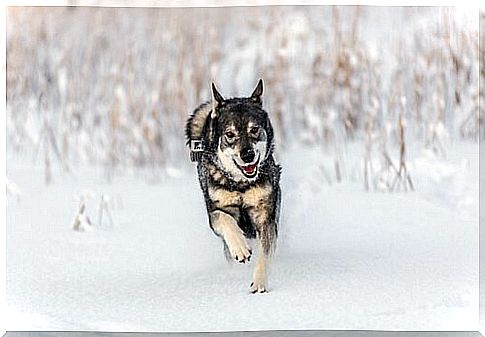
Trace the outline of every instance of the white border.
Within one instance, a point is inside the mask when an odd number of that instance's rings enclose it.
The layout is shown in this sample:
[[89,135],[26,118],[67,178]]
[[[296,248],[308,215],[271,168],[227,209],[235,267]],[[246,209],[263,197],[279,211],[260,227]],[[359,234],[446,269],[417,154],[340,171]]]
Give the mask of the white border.
[[[7,0],[0,7],[1,36],[0,41],[3,50],[1,54],[1,68],[2,80],[0,86],[0,93],[3,99],[0,111],[2,118],[0,125],[0,168],[3,173],[3,185],[4,191],[0,197],[0,313],[0,317],[7,317],[6,294],[6,193],[5,189],[6,183],[6,7],[11,6],[71,6],[124,7],[213,7],[246,6],[291,5],[360,5],[383,6],[453,6],[468,10],[485,10],[485,1],[469,0],[398,0],[394,1],[376,0],[363,0],[359,1],[351,0],[304,0],[298,1],[290,0],[166,0],[115,0]],[[0,318],[0,336],[5,334],[6,322]],[[485,327],[480,327],[480,332]]]
[[121,7],[214,7],[237,6],[257,6],[280,5],[360,5],[383,6],[453,6],[479,9],[480,8],[485,9],[485,2],[479,5],[480,1],[476,0],[397,0],[395,1],[385,0],[302,0],[298,1],[294,0],[136,0],[51,0],[5,0],[5,6],[67,6],[71,5],[82,6]]
[[[0,109],[1,113],[0,132],[0,154],[1,152],[0,167],[3,178],[3,192],[0,198],[0,265],[0,317],[6,317],[7,308],[6,307],[6,7],[1,5],[0,12],[0,22],[2,23],[0,31],[2,35],[0,39],[1,47],[2,51],[1,56],[1,75],[0,94],[2,97],[2,104]],[[0,318],[0,335],[4,334],[5,322],[4,324]]]

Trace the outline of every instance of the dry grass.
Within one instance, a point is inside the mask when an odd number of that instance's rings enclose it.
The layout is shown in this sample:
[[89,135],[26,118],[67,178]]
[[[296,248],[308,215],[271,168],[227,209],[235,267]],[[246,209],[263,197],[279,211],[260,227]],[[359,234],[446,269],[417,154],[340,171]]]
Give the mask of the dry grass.
[[216,9],[19,8],[8,8],[7,47],[7,129],[9,150],[24,152],[37,149],[46,166],[46,182],[51,180],[54,161],[66,170],[78,162],[102,163],[110,175],[126,166],[146,166],[156,168],[180,165],[186,154],[182,132],[186,116],[200,103],[208,98],[209,81],[217,80],[226,96],[239,95],[253,87],[258,77],[265,78],[265,104],[272,115],[277,133],[278,145],[283,148],[293,141],[323,145],[335,156],[335,180],[340,181],[347,175],[344,157],[347,142],[360,141],[366,146],[364,170],[365,187],[369,189],[379,174],[372,164],[379,160],[392,171],[389,151],[401,151],[400,120],[406,121],[406,140],[443,152],[448,139],[468,138],[475,139],[479,136],[478,111],[478,40],[476,31],[457,24],[451,11],[440,12],[443,19],[405,34],[388,46],[385,54],[376,54],[361,30],[367,23],[365,9],[333,7],[289,8],[283,7]]

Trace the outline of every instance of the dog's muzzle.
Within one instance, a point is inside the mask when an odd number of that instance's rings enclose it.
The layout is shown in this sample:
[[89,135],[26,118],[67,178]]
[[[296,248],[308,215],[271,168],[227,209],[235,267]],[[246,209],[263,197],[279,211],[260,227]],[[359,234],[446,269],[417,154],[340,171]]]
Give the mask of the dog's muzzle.
[[[250,163],[241,165],[234,160],[234,162],[236,165],[241,171],[246,178],[253,178],[257,175],[260,158],[260,155],[255,161],[254,158],[254,151],[251,159],[252,159]],[[246,160],[244,160],[241,155],[241,159],[246,162]],[[246,157],[246,159],[248,158],[250,157]]]
[[252,163],[255,157],[255,153],[253,149],[249,148],[242,150],[240,156],[244,163]]

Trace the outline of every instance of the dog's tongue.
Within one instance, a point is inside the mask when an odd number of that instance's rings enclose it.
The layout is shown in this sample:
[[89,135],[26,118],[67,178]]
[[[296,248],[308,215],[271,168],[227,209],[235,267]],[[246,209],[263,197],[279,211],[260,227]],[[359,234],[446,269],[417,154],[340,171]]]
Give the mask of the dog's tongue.
[[254,171],[256,167],[256,164],[251,164],[253,165],[248,165],[243,167],[244,171],[249,174],[252,174]]

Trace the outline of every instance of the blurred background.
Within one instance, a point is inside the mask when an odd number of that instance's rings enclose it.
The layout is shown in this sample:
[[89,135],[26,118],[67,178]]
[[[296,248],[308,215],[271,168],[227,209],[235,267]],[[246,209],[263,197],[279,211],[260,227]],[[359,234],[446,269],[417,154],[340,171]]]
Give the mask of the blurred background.
[[331,182],[351,177],[347,155],[351,146],[361,147],[359,166],[364,170],[360,177],[369,188],[371,171],[387,167],[397,171],[403,150],[410,157],[409,148],[429,149],[439,156],[446,156],[447,144],[463,140],[476,142],[483,133],[478,110],[479,85],[478,14],[452,8],[428,7],[304,7],[268,6],[264,7],[186,8],[8,7],[7,15],[7,154],[27,156],[45,167],[45,182],[51,182],[54,171],[68,171],[78,164],[91,164],[104,166],[108,178],[127,167],[146,167],[158,170],[190,166],[183,133],[185,120],[194,108],[210,98],[210,82],[214,81],[226,97],[248,95],[261,77],[265,82],[264,106],[271,114],[276,131],[278,151],[283,152],[286,148],[318,145],[333,162],[326,175]]

